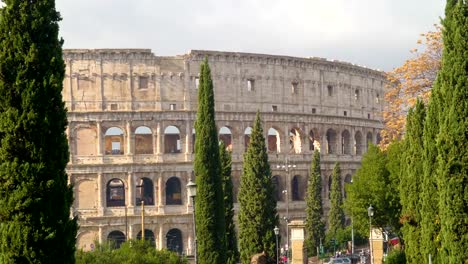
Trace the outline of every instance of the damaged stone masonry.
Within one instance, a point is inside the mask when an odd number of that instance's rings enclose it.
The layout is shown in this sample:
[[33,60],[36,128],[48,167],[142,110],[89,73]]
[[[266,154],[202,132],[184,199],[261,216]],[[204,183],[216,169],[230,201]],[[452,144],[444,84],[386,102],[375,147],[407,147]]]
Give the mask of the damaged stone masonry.
[[[380,97],[383,93],[385,78],[384,73],[347,63],[317,58],[302,58],[257,54],[208,51],[191,51],[187,54],[167,57],[157,56],[147,49],[104,49],[100,50],[63,50],[66,67],[63,95],[68,110],[70,155],[68,173],[75,192],[73,211],[79,218],[78,248],[92,250],[94,241],[114,240],[118,245],[128,239],[141,238],[141,202],[145,205],[145,224],[144,237],[152,241],[157,248],[167,248],[186,255],[193,255],[192,205],[184,186],[195,177],[192,166],[196,133],[194,126],[197,108],[199,63],[207,56],[210,64],[215,89],[216,115],[220,138],[232,152],[233,164],[234,200],[236,199],[242,170],[242,156],[250,140],[251,126],[257,110],[261,112],[279,211],[281,220],[289,212],[289,219],[302,219],[305,215],[305,197],[308,172],[313,151],[318,148],[322,155],[323,198],[325,211],[329,208],[330,175],[336,160],[341,163],[344,182],[350,182],[370,142],[377,143],[382,126],[379,114],[382,108]],[[277,169],[286,162],[296,165],[289,170]],[[285,223],[281,222],[281,237],[286,237]],[[287,241],[280,241],[283,248]]]

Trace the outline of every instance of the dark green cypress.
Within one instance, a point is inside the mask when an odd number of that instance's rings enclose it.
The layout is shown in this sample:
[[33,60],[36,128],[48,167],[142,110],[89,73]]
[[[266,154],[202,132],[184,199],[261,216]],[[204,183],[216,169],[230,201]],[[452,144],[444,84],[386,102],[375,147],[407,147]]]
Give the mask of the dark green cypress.
[[276,200],[274,194],[274,187],[272,181],[270,167],[259,113],[257,112],[248,149],[244,155],[243,174],[241,178],[239,194],[238,198],[240,207],[238,216],[239,220],[239,229],[240,257],[242,263],[250,263],[250,258],[253,254],[264,252],[273,259],[276,255],[276,240],[274,232],[274,227],[279,225],[276,207]]
[[341,173],[340,164],[337,162],[334,167],[332,175],[332,180],[330,192],[330,208],[328,216],[329,225],[328,228],[329,237],[331,238],[335,236],[339,230],[343,230],[344,226],[345,217],[343,207],[343,201],[341,179]]
[[310,168],[307,190],[306,211],[306,244],[308,252],[312,255],[318,255],[317,249],[320,245],[320,241],[324,238],[325,225],[322,219],[323,217],[322,190],[322,182],[320,164],[320,152],[315,149],[313,157]]
[[437,139],[438,160],[437,175],[437,184],[439,191],[439,207],[441,227],[440,232],[441,243],[440,258],[446,263],[463,263],[468,261],[468,159],[468,148],[466,144],[468,140],[468,17],[468,1],[460,1],[449,0],[446,7],[445,18],[443,22],[443,41],[444,47],[441,68],[436,83],[441,92],[436,95],[441,96],[444,104],[440,117],[440,127]]
[[225,263],[226,259],[224,204],[220,163],[217,131],[215,123],[214,98],[213,84],[207,58],[200,64],[200,74],[198,100],[198,108],[195,126],[196,133],[194,171],[196,176],[197,194],[195,202],[196,214],[196,231],[198,247],[198,259],[200,264]]
[[227,260],[226,264],[236,264],[239,260],[239,255],[237,243],[236,229],[234,221],[233,191],[232,172],[232,160],[230,152],[227,151],[224,142],[221,141],[220,144],[219,149],[221,165],[221,174],[223,178],[223,190],[224,196],[225,214],[226,234]]
[[63,86],[65,67],[62,57],[62,41],[58,36],[60,15],[55,8],[55,2],[51,0],[26,1],[20,0],[5,0],[1,9],[0,22],[0,263],[74,263],[75,240],[77,227],[76,220],[70,218],[70,210],[73,200],[73,191],[69,184],[65,169],[69,159],[68,145],[66,133],[67,120],[65,106],[61,94]]
[[401,216],[403,238],[405,243],[405,249],[406,259],[408,263],[415,263],[419,264],[423,258],[420,248],[421,236],[421,202],[420,198],[421,192],[421,185],[423,174],[423,129],[425,117],[425,108],[423,103],[418,99],[415,106],[409,110],[406,125],[405,143],[402,165],[403,167],[400,178],[400,186],[399,190],[401,203],[402,207]]

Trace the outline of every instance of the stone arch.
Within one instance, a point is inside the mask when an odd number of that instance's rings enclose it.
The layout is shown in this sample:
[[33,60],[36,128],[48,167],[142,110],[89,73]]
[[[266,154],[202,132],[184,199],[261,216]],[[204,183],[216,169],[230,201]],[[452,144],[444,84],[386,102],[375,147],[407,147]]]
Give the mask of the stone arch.
[[135,154],[153,154],[153,139],[152,130],[148,127],[144,126],[140,126],[135,129]]
[[95,127],[80,127],[75,130],[75,139],[76,155],[81,156],[89,156],[96,155],[97,153],[97,134],[98,134]]
[[244,147],[246,151],[248,147],[248,146],[250,142],[250,137],[252,132],[252,128],[251,127],[247,127],[244,131]]
[[276,153],[280,153],[281,152],[280,145],[281,141],[280,140],[280,134],[276,128],[272,127],[268,129],[267,141],[268,151]]
[[289,132],[289,139],[290,149],[290,153],[293,153],[298,154],[302,152],[302,143],[301,132],[299,128],[292,128]]
[[124,233],[118,230],[113,230],[115,231],[110,232],[107,237],[107,241],[111,244],[111,247],[116,248],[114,249],[120,248],[122,244],[126,241],[126,237]]
[[165,128],[164,133],[164,143],[165,147],[164,149],[164,153],[179,153],[182,151],[181,150],[180,129],[175,126],[171,125]]
[[345,129],[342,133],[341,138],[342,136],[342,154],[349,155],[351,154],[351,137],[349,131]]
[[166,246],[168,250],[175,252],[179,254],[182,254],[183,250],[183,245],[182,234],[181,230],[177,229],[178,228],[173,228],[168,231],[166,235]]
[[107,207],[115,207],[124,206],[126,205],[125,194],[125,186],[123,181],[117,178],[112,178],[107,184],[106,191],[106,195]]
[[301,181],[301,176],[299,175],[295,175],[292,179],[291,183],[292,193],[292,200],[295,201],[299,201],[304,200],[304,186]]
[[355,151],[356,155],[362,155],[362,133],[359,131],[357,131],[355,135]]
[[373,145],[373,137],[372,132],[368,132],[366,136],[366,142],[367,150],[372,143]]
[[336,138],[336,134],[335,130],[331,129],[328,129],[326,133],[327,147],[327,154],[336,154],[336,145],[337,141]]
[[[145,241],[149,241],[152,246],[155,247],[155,236],[153,231],[148,229],[145,229],[144,232],[144,237]],[[142,231],[140,230],[137,235],[137,240],[141,240],[142,236]]]
[[224,142],[225,146],[228,151],[232,151],[232,133],[230,128],[225,126],[224,126],[219,129],[219,140],[223,142]]
[[314,152],[312,151],[318,150],[320,153],[320,146],[319,137],[318,133],[314,132],[315,131],[311,129],[309,132],[308,138],[309,144],[309,151]]
[[272,177],[272,181],[274,196],[276,200],[277,201],[282,201],[282,191],[280,181],[280,176],[278,175],[276,175]]
[[180,180],[175,176],[173,176],[166,181],[166,186],[165,190],[166,196],[166,205],[182,205],[182,201],[181,184]]
[[154,191],[153,182],[150,178],[143,177],[139,179],[138,178],[137,182],[135,194],[135,201],[136,205],[140,205],[143,200],[144,204],[145,205],[154,205]]
[[106,130],[104,138],[105,150],[105,154],[108,155],[120,155],[124,154],[124,132],[121,128],[117,127],[110,127],[110,128]]

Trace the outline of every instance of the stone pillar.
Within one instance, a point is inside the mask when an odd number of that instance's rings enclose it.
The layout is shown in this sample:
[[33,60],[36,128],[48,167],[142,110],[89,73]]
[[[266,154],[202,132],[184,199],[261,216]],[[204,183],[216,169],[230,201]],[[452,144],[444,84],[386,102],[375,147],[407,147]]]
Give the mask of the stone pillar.
[[102,131],[101,122],[96,122],[96,127],[97,145],[97,154],[98,156],[102,156],[103,154],[102,135],[103,135]]
[[135,183],[133,177],[133,172],[128,172],[127,179],[128,197],[128,201],[127,199],[126,203],[131,211],[135,205]]
[[303,220],[293,220],[287,225],[291,230],[291,237],[290,235],[291,243],[291,247],[292,253],[291,260],[290,264],[307,264],[307,255],[306,248],[304,244],[305,235],[304,231],[305,225]]
[[384,251],[383,246],[384,237],[383,234],[380,229],[376,228],[373,228],[371,232],[371,238],[372,244],[371,242],[373,259],[373,264],[382,264],[383,262],[383,255]]
[[97,176],[97,180],[98,198],[98,203],[97,207],[98,211],[98,216],[103,216],[104,214],[105,201],[106,191],[106,185],[103,181],[102,173],[98,173]]

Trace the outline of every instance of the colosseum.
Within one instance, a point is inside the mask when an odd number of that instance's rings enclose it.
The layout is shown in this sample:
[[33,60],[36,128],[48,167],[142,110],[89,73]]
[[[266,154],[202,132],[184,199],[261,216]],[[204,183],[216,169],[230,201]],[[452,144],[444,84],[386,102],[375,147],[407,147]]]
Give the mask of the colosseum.
[[261,113],[281,221],[281,233],[283,238],[287,237],[286,220],[303,219],[305,215],[305,195],[312,154],[315,149],[321,149],[322,193],[325,210],[329,207],[330,175],[335,162],[341,162],[343,184],[350,182],[370,142],[377,143],[382,125],[380,115],[383,105],[385,77],[382,72],[343,62],[317,58],[302,58],[259,54],[194,50],[179,56],[157,56],[147,49],[79,49],[63,51],[66,68],[63,95],[68,110],[70,155],[68,172],[75,194],[73,213],[78,216],[80,228],[77,239],[78,248],[93,250],[95,241],[115,240],[118,244],[128,239],[144,238],[152,240],[157,248],[166,248],[188,256],[193,255],[192,200],[187,196],[186,185],[193,177],[194,144],[199,64],[207,56],[212,71],[215,93],[216,121],[220,138],[232,152],[233,165],[234,199],[237,194],[241,175],[243,154],[249,141],[252,123],[257,109]]

